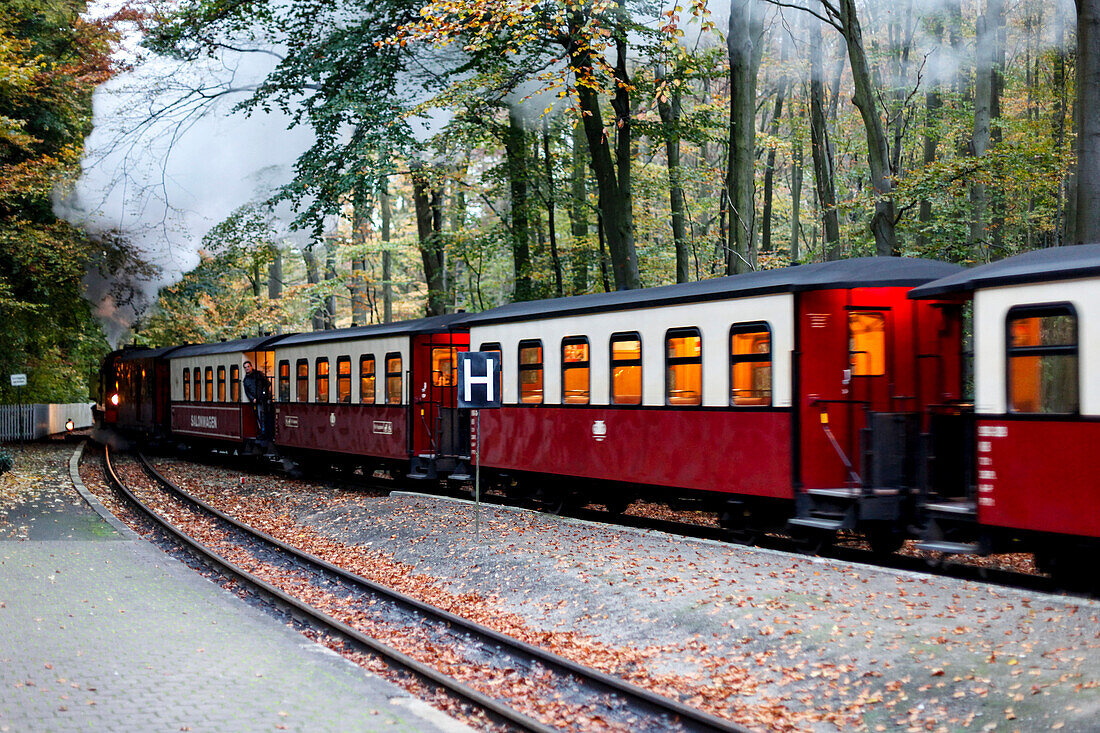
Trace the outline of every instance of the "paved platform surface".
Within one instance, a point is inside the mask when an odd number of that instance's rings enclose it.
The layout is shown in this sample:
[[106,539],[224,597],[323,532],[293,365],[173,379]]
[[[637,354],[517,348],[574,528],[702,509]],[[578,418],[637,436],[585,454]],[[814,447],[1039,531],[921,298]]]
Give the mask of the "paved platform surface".
[[215,585],[147,543],[118,530],[93,511],[76,492],[67,469],[74,445],[37,443],[16,454],[16,470],[0,478],[0,731],[348,731],[453,731],[469,729],[385,681],[366,672]]

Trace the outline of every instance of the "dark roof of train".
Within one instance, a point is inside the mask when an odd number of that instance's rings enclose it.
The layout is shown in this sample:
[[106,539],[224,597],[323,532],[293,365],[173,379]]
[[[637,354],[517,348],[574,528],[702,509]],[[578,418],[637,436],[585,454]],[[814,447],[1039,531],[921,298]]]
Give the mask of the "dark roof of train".
[[397,335],[411,335],[446,331],[466,318],[467,314],[455,313],[407,321],[396,322],[385,324],[375,324],[357,327],[300,333],[282,338],[275,346],[279,347],[366,338],[372,338]]
[[468,315],[464,322],[473,325],[499,322],[528,320],[542,317],[571,315],[770,294],[836,288],[861,287],[914,286],[956,273],[960,266],[936,260],[889,257],[867,257],[785,267],[668,286],[594,294],[547,300],[511,303],[482,313]]
[[169,346],[167,347],[154,348],[136,347],[128,347],[118,352],[117,353],[121,361],[127,361],[137,359],[160,358],[182,347],[178,346]]
[[928,298],[948,295],[968,293],[980,288],[1048,281],[1055,281],[1100,275],[1100,244],[1092,244],[1049,248],[1028,252],[988,264],[974,267],[928,283],[913,289],[908,295],[912,298]]
[[282,335],[266,336],[183,346],[171,354],[171,358],[177,358],[226,353],[253,351],[262,349],[281,339],[287,337]]

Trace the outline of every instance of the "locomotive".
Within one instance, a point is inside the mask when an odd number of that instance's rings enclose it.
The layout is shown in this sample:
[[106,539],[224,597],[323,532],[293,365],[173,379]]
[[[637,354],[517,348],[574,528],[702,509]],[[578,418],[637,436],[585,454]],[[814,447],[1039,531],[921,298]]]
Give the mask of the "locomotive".
[[[509,304],[477,314],[458,313],[406,322],[155,349],[128,348],[107,356],[101,374],[102,422],[127,432],[231,450],[262,449],[303,465],[382,468],[414,478],[466,480],[471,468],[470,413],[457,407],[456,354],[470,349],[498,354],[503,365],[502,408],[481,411],[478,458],[482,474],[510,493],[533,496],[552,509],[572,500],[602,503],[615,512],[640,496],[670,502],[691,501],[719,512],[726,527],[747,532],[783,528],[826,542],[842,529],[863,533],[878,552],[894,551],[906,537],[943,554],[1033,550],[1045,569],[1073,573],[1100,547],[1097,480],[1089,470],[1088,442],[1099,429],[1100,391],[1086,379],[1090,346],[1100,333],[1089,314],[1100,311],[1095,279],[1100,272],[1100,244],[1038,251],[972,269],[927,259],[861,258],[775,269],[670,286]],[[240,368],[246,358],[269,377],[275,399],[272,438],[260,441],[255,412],[242,394]],[[973,329],[973,359],[963,350]],[[975,401],[966,397],[972,377]]]

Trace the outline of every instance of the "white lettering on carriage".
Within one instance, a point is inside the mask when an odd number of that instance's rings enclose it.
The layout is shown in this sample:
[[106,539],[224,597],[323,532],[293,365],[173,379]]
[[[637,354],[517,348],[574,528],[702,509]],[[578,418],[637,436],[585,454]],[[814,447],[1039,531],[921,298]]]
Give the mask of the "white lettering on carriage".
[[978,431],[979,437],[988,437],[995,438],[1008,436],[1008,427],[1005,425],[988,425],[986,426],[979,426]]
[[218,428],[217,417],[212,415],[198,415],[192,414],[190,417],[190,426],[200,428],[215,430]]
[[381,435],[393,435],[393,423],[389,421],[373,421],[373,433]]

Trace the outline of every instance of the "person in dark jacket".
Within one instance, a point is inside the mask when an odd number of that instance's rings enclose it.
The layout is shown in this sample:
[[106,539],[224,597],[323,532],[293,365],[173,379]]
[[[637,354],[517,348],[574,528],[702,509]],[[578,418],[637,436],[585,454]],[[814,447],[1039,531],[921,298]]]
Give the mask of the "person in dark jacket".
[[270,429],[272,397],[269,380],[262,370],[255,370],[251,361],[245,359],[244,364],[245,374],[243,384],[246,397],[255,406],[258,432],[258,438],[267,441],[270,437]]

